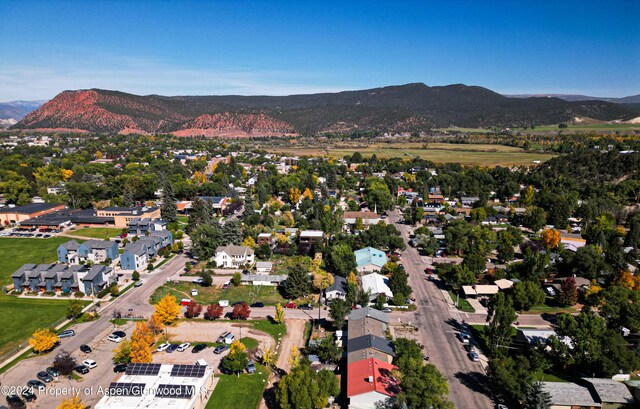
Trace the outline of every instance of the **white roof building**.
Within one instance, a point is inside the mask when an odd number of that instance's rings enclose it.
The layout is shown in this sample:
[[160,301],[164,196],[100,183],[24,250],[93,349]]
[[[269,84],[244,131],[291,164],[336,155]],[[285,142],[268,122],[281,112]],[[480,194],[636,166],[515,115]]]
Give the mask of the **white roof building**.
[[212,366],[192,365],[140,364],[130,364],[125,373],[117,382],[112,382],[108,387],[96,392],[105,396],[96,404],[95,409],[125,409],[148,408],[189,409],[203,406],[210,397],[213,384],[213,370]]
[[388,285],[388,281],[387,277],[377,273],[374,273],[362,276],[361,280],[362,284],[362,287],[365,292],[369,290],[371,295],[372,300],[378,297],[378,295],[383,294],[388,298],[392,298],[393,294],[391,290]]

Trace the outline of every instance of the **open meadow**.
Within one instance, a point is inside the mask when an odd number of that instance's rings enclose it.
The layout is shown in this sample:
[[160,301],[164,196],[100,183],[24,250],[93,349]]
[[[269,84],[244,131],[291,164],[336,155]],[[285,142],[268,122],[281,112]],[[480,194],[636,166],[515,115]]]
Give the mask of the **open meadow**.
[[53,237],[46,239],[24,238],[0,238],[0,286],[11,284],[11,276],[18,268],[27,263],[32,263],[34,264],[56,262],[57,258],[57,249],[59,245],[72,239],[65,237]]

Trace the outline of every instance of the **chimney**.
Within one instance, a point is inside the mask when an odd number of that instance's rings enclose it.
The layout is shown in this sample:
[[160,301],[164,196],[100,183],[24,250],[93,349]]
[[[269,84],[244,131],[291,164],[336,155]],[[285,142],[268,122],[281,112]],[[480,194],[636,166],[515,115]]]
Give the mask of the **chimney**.
[[372,383],[373,383],[374,378],[373,376],[370,376],[367,378],[367,382]]

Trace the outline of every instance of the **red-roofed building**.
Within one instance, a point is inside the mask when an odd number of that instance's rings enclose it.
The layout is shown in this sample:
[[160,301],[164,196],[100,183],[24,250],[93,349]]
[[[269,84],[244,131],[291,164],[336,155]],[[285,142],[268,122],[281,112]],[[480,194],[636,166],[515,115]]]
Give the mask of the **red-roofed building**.
[[393,376],[392,372],[398,368],[396,366],[374,358],[370,358],[348,364],[347,371],[347,395],[350,400],[349,409],[375,409],[375,403],[394,396],[400,391],[399,386],[399,380]]

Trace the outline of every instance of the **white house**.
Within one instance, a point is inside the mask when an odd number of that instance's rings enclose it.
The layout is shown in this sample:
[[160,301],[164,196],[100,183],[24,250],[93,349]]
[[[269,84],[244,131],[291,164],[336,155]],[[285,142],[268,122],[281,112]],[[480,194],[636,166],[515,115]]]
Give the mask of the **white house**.
[[254,261],[254,252],[250,247],[246,246],[227,245],[227,246],[218,247],[215,252],[214,261],[218,267],[227,268],[237,268],[246,264],[252,265]]
[[276,286],[280,285],[286,281],[288,275],[275,275],[253,274],[241,274],[241,284],[245,285],[264,286]]
[[341,299],[346,299],[347,291],[347,282],[346,278],[340,276],[334,275],[334,281],[332,285],[328,287],[325,291],[325,296],[326,300]]
[[273,269],[273,263],[271,262],[260,261],[256,263],[256,273],[259,274],[270,274]]
[[380,294],[385,295],[388,299],[393,297],[393,294],[391,290],[388,285],[388,278],[380,274],[376,273],[372,273],[367,275],[362,276],[361,280],[362,284],[362,288],[365,292],[370,291],[371,296],[370,300],[375,300]]

